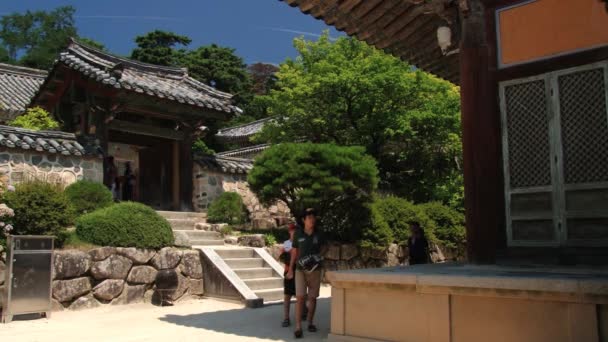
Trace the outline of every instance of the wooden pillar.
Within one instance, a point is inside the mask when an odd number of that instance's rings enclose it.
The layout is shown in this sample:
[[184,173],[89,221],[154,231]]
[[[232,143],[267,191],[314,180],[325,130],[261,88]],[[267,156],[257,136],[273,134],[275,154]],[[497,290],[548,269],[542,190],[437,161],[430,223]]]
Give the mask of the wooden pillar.
[[495,63],[492,58],[494,47],[488,44],[488,28],[485,18],[485,10],[481,0],[468,0],[469,11],[463,15],[460,54],[461,109],[463,136],[466,223],[467,233],[467,251],[469,262],[480,264],[495,263],[499,227],[504,224],[503,193],[502,184],[500,118],[498,103],[497,86],[495,78]]
[[172,153],[173,165],[172,177],[173,181],[172,187],[173,193],[173,210],[180,211],[180,205],[181,201],[180,196],[180,154],[179,141],[173,141],[173,149]]
[[193,211],[193,157],[192,152],[193,132],[186,131],[184,138],[180,143],[179,150],[179,173],[180,195],[180,210],[187,211]]

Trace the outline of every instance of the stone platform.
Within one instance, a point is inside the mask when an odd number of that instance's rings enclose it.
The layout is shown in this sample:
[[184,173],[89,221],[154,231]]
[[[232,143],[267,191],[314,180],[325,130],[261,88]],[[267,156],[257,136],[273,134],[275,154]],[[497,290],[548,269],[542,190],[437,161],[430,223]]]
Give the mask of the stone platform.
[[451,263],[333,272],[327,276],[332,285],[332,304],[330,341],[461,341],[576,342],[591,342],[606,341],[608,337],[608,268],[563,268],[479,266]]

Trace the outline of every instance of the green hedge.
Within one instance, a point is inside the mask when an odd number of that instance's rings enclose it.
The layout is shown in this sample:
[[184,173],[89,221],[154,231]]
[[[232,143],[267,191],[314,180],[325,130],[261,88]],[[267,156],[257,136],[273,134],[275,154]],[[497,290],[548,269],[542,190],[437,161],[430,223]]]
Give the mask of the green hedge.
[[374,207],[378,210],[380,215],[388,225],[393,234],[395,241],[399,244],[405,244],[410,235],[409,229],[411,222],[419,222],[421,226],[424,230],[426,235],[430,240],[434,240],[434,232],[436,225],[421,207],[405,199],[393,196],[390,196],[377,199],[374,203]]
[[151,208],[139,203],[131,202],[122,202],[82,216],[76,220],[76,233],[84,241],[97,245],[105,246],[151,248],[160,248],[173,245],[174,239],[171,227],[168,222]]
[[239,224],[244,223],[247,219],[247,210],[240,195],[234,192],[224,192],[210,204],[207,214],[209,223],[218,223]]
[[6,205],[14,210],[14,217],[7,219],[14,227],[12,234],[17,235],[53,235],[58,238],[57,243],[61,245],[66,227],[72,224],[74,219],[74,211],[67,197],[59,185],[38,181],[31,181],[18,184],[14,191],[3,193],[3,199]]
[[435,222],[436,226],[434,234],[437,239],[443,246],[458,250],[460,254],[464,253],[464,249],[466,242],[465,218],[463,214],[454,209],[447,206],[439,202],[430,202],[419,205],[430,219]]
[[69,185],[65,190],[66,195],[70,201],[77,215],[80,215],[92,212],[98,209],[107,207],[113,204],[113,196],[109,189],[101,183],[83,180]]

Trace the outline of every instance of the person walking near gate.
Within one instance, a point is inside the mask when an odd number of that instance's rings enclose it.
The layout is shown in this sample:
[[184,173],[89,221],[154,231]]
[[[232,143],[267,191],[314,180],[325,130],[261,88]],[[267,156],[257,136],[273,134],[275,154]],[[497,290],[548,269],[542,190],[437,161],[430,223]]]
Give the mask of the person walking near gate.
[[302,315],[305,305],[305,301],[307,297],[308,316],[308,332],[316,332],[317,328],[314,324],[314,318],[317,299],[319,295],[321,281],[322,255],[325,251],[326,247],[324,239],[322,235],[316,228],[316,214],[314,209],[310,208],[305,210],[303,217],[303,229],[296,231],[292,245],[290,265],[287,275],[287,279],[293,279],[295,276],[296,288],[296,329],[294,333],[296,338],[302,338]]

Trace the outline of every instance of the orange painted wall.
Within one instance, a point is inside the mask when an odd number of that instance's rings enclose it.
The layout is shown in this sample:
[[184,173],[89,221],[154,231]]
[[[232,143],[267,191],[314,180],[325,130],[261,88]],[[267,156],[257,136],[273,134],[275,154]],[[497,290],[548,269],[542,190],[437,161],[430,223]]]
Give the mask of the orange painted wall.
[[603,1],[597,0],[536,0],[536,1],[508,9],[498,10],[499,28],[498,28],[501,53],[501,63],[505,65],[523,62],[584,49],[608,45],[608,11]]

